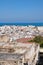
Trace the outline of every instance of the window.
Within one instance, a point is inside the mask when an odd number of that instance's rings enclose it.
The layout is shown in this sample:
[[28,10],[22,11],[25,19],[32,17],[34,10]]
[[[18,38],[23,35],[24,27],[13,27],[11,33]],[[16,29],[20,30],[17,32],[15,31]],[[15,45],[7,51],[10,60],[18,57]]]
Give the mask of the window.
[[16,61],[13,62],[16,63]]
[[22,63],[22,61],[19,62]]

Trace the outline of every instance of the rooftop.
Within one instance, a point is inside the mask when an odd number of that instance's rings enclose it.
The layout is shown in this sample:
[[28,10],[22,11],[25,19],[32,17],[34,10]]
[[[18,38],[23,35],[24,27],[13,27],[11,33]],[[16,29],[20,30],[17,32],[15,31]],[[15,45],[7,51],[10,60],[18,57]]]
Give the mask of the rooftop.
[[21,59],[19,58],[23,55],[19,54],[15,54],[5,53],[0,53],[0,60],[16,60],[14,61]]
[[30,45],[30,42],[27,42],[33,38],[21,38],[16,40],[18,42],[25,43],[29,43]]

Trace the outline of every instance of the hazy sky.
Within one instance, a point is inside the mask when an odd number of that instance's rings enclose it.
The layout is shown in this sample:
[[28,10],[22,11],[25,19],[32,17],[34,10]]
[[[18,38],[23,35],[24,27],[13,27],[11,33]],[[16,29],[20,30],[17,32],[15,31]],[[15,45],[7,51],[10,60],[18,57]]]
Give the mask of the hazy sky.
[[30,22],[28,21],[34,22],[32,21],[39,22],[37,21],[43,22],[43,0],[0,0],[0,22],[18,22],[16,21],[21,22],[27,22],[25,21]]

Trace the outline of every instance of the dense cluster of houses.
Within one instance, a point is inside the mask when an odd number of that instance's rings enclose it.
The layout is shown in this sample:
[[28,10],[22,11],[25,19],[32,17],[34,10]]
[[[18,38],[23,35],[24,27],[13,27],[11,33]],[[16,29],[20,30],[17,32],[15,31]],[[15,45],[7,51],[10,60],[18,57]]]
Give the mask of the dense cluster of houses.
[[30,39],[34,38],[35,34],[38,35],[39,30],[34,26],[3,26],[1,27],[0,28],[0,65],[35,65],[38,61],[39,48],[40,48],[39,44],[35,43],[30,43],[29,41]]

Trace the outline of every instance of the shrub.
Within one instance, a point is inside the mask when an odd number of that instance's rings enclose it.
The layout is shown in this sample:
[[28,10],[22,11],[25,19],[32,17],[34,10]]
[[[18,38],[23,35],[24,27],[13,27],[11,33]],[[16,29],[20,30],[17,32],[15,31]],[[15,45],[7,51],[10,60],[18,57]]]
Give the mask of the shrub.
[[34,40],[30,40],[29,42],[33,42],[41,44],[40,45],[40,47],[43,47],[43,37],[41,36],[34,36],[36,37],[32,39]]

